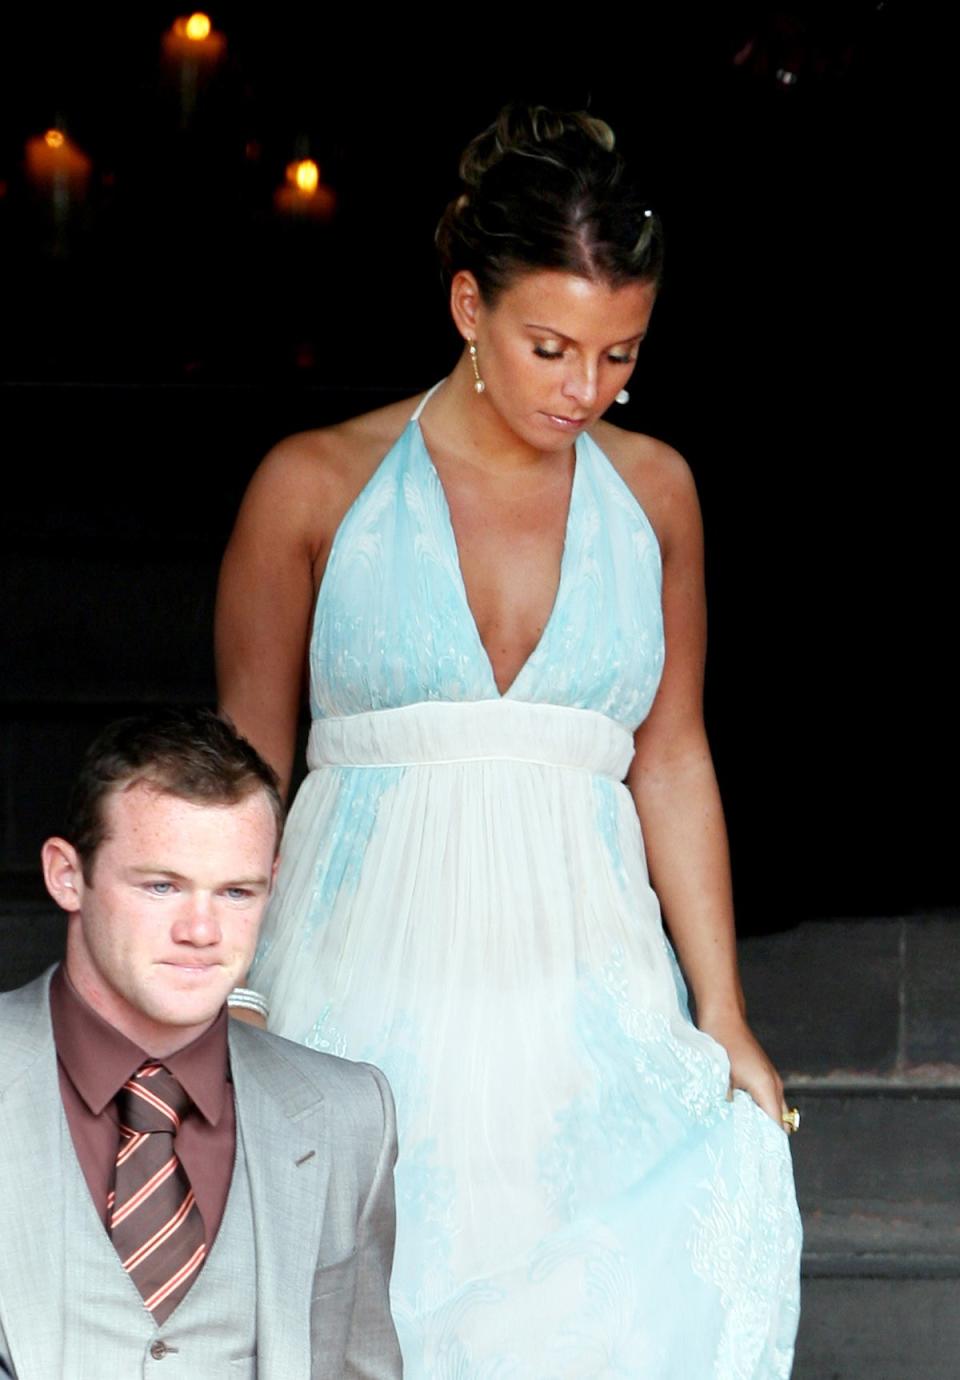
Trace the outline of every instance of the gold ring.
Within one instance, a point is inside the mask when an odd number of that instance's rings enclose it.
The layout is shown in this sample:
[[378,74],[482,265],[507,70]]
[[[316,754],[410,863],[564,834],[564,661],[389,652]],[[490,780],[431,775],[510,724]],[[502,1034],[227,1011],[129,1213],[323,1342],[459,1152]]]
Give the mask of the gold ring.
[[781,1118],[782,1123],[789,1133],[794,1133],[799,1130],[801,1117],[799,1109],[795,1107],[783,1112]]

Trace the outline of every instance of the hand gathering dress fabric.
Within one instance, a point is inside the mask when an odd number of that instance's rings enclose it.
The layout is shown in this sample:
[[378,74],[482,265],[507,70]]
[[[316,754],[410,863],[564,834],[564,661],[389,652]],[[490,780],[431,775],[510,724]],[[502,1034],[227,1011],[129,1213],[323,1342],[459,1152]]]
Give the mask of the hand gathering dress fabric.
[[419,409],[341,522],[318,597],[310,653],[312,714],[307,776],[291,811],[278,884],[250,982],[269,996],[272,1030],[313,1047],[380,1065],[392,1083],[399,1114],[398,1229],[392,1298],[408,1380],[613,1380],[779,1380],[790,1373],[797,1319],[800,1234],[787,1136],[742,1092],[729,1102],[726,1052],[690,1022],[683,983],[649,883],[638,815],[623,780],[633,753],[632,734],[654,701],[664,658],[658,545],[641,507],[590,436],[579,437],[558,592],[540,642],[507,691],[501,695],[469,607],[445,494],[420,432]]

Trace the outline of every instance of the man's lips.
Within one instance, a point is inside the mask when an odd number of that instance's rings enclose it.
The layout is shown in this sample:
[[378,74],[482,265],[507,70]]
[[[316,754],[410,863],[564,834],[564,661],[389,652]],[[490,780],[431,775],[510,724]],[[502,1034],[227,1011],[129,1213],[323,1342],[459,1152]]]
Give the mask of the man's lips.
[[206,971],[222,966],[220,960],[203,960],[170,959],[160,961],[161,966],[168,966],[187,971]]

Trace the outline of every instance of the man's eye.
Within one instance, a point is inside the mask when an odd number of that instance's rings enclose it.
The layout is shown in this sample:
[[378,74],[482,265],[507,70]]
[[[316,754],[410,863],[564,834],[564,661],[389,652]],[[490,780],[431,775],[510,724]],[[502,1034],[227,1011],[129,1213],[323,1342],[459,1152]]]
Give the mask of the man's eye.
[[154,881],[146,884],[146,889],[153,894],[158,895],[167,895],[173,892],[173,884],[168,881]]
[[226,888],[225,895],[232,900],[243,900],[247,899],[252,895],[251,891],[245,888],[237,887]]

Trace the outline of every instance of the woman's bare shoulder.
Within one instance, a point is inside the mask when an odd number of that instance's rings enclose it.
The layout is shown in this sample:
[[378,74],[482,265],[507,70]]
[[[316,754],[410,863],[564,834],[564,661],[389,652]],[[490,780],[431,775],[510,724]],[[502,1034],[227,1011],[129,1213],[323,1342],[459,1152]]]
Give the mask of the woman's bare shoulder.
[[699,508],[694,480],[689,465],[680,453],[666,443],[647,435],[628,431],[601,420],[591,430],[591,435],[634,495],[654,527],[662,545],[676,533],[678,526],[699,522]]
[[254,480],[269,486],[274,495],[280,490],[286,494],[302,489],[314,497],[321,495],[333,498],[342,491],[359,490],[402,432],[416,405],[415,398],[369,412],[327,427],[311,429],[289,435],[274,445],[260,465]]
[[313,557],[323,552],[345,513],[403,430],[417,403],[414,397],[327,427],[308,430],[287,436],[272,447],[252,477],[241,511],[241,523],[252,522],[258,530],[266,529],[304,543]]

